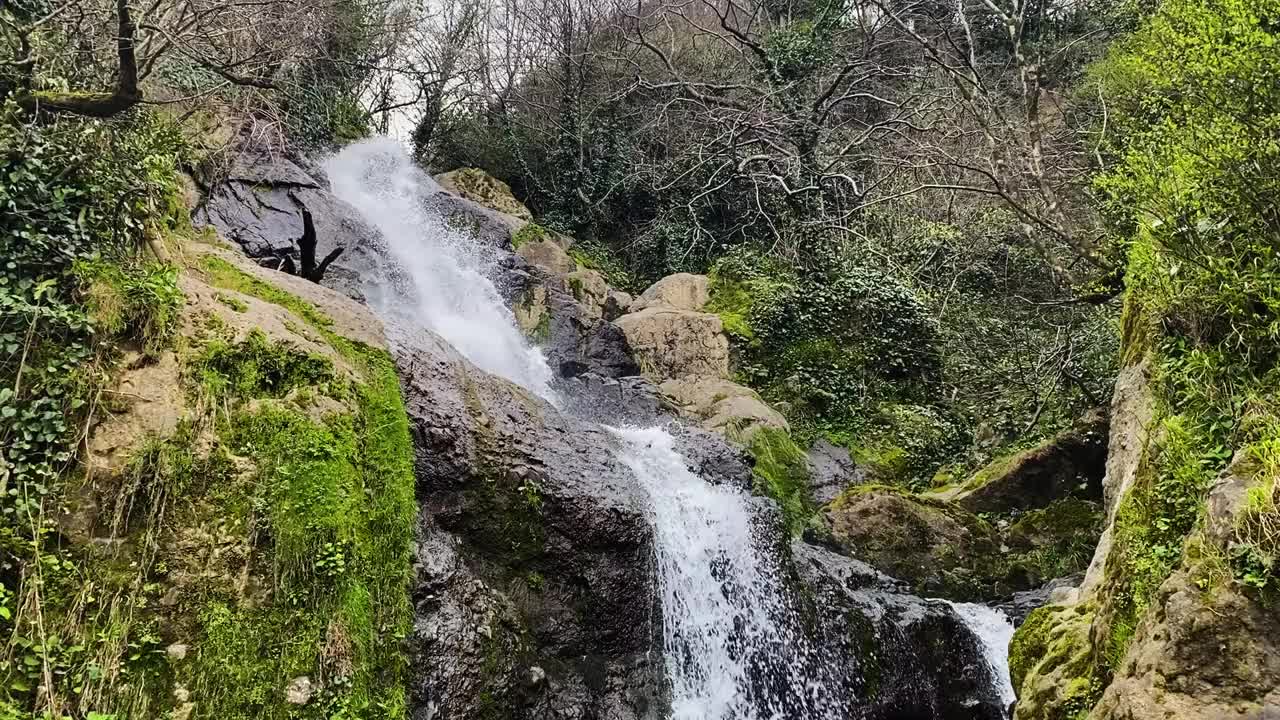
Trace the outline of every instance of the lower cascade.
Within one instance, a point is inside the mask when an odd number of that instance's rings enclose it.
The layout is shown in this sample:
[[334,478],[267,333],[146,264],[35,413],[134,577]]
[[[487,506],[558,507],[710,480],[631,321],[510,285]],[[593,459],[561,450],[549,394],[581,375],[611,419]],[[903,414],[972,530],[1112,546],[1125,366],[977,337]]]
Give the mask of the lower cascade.
[[[577,454],[611,453],[638,485],[646,501],[660,623],[649,633],[663,658],[655,669],[663,700],[637,701],[638,685],[644,670],[611,681],[576,639],[560,656],[578,653],[582,667],[561,669],[565,677],[582,677],[582,690],[562,689],[562,695],[615,698],[608,700],[568,700],[591,705],[587,711],[529,710],[524,717],[652,718],[654,712],[670,720],[831,720],[856,717],[904,720],[963,717],[937,709],[937,697],[959,693],[987,697],[967,718],[999,718],[1010,701],[1007,672],[997,658],[1008,635],[987,632],[999,623],[976,609],[904,596],[883,575],[816,547],[800,544],[806,578],[797,578],[775,508],[749,493],[746,483],[710,482],[693,471],[673,431],[660,426],[586,424],[613,446],[577,448]],[[446,342],[481,375],[456,379],[468,387],[486,372],[498,376],[533,395],[521,404],[546,403],[533,416],[556,419],[574,391],[572,383],[557,390],[544,356],[524,339],[496,284],[498,255],[448,224],[425,200],[439,190],[396,142],[384,138],[348,146],[325,165],[335,194],[358,209],[380,232],[385,247],[372,253],[374,268],[364,274],[363,293],[385,322],[403,363],[414,363],[415,353],[440,351],[432,335]],[[477,646],[475,666],[451,673],[419,667],[425,687],[413,718],[487,717],[485,709],[455,705],[448,693],[474,694],[473,703],[487,707],[495,702],[476,673],[518,672],[496,647],[517,655],[532,646],[559,646],[559,639],[544,640],[538,627],[524,627],[508,647],[493,638],[499,601],[471,598],[451,605],[433,579],[421,605],[464,618],[452,624],[420,615],[418,625],[434,652],[463,654],[449,643]],[[989,663],[942,681],[913,648],[926,646],[929,632],[957,634],[959,646],[974,647],[955,611],[974,627]],[[470,560],[459,539],[475,528],[449,511],[426,525],[452,523],[438,540],[422,541],[428,556],[419,561],[439,578],[453,578]],[[519,488],[543,516],[562,502],[550,471],[535,462],[520,470]],[[866,616],[856,630],[875,640],[851,640],[846,630],[816,629],[838,607]],[[522,694],[543,686],[546,669],[540,664],[525,671]],[[484,404],[465,391],[467,409],[493,419],[502,411],[471,407]],[[805,599],[791,585],[805,581],[820,589]],[[465,618],[489,624],[478,639]],[[951,617],[943,630],[922,618]],[[894,644],[894,651],[877,653],[872,642]],[[540,542],[558,529],[533,528]],[[975,707],[978,700],[956,699],[957,706]],[[543,574],[525,572],[541,588]],[[583,423],[566,415],[556,422]],[[447,483],[448,468],[435,473]],[[482,435],[504,432],[490,427]]]
[[668,677],[672,687],[672,720],[697,720],[707,718],[741,718],[748,720],[784,717],[836,718],[832,692],[821,676],[808,675],[822,668],[809,642],[799,630],[795,613],[779,580],[779,568],[761,549],[753,509],[747,495],[736,488],[710,485],[689,471],[666,431],[656,428],[614,430],[623,441],[619,456],[632,471],[651,498],[659,586],[663,615],[663,641]]

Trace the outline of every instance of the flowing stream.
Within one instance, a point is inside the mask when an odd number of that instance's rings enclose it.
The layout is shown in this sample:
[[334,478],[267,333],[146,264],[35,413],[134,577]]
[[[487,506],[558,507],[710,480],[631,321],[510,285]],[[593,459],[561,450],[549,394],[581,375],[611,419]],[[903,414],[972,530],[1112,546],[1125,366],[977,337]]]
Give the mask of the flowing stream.
[[[748,494],[736,488],[709,483],[690,472],[664,428],[610,428],[618,440],[617,453],[649,495],[663,619],[663,649],[672,698],[671,720],[833,720],[847,716],[848,708],[828,690],[822,659],[807,643],[769,552],[763,550],[778,539],[760,536],[767,524],[756,522],[757,506]],[[390,139],[375,139],[349,146],[328,161],[326,168],[334,193],[361,211],[382,233],[396,267],[383,269],[392,286],[372,285],[364,289],[371,305],[385,321],[393,344],[411,343],[415,332],[425,328],[441,336],[477,367],[514,382],[559,406],[551,386],[552,374],[540,352],[526,342],[490,278],[494,255],[464,234],[452,230],[422,201],[439,187],[412,163],[402,145]],[[986,622],[974,610],[969,622]]]
[[974,633],[982,647],[983,653],[990,672],[995,681],[998,694],[1006,713],[1017,697],[1011,681],[1008,660],[1008,651],[1015,629],[1006,615],[999,610],[985,605],[974,603],[952,603],[953,607]]

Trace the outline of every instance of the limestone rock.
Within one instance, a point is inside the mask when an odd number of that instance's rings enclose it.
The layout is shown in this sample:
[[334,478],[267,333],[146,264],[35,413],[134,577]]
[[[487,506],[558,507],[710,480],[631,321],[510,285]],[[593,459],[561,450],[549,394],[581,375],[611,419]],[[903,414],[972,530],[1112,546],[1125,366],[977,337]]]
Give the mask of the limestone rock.
[[600,272],[590,269],[579,269],[567,274],[566,281],[575,300],[583,306],[587,316],[593,319],[603,318],[604,313],[604,307],[610,291],[609,287],[604,277]]
[[648,307],[661,306],[678,310],[699,311],[705,306],[709,299],[709,280],[707,276],[684,273],[677,273],[660,279],[644,291],[633,303],[630,311],[635,312]]
[[515,251],[531,265],[541,268],[553,274],[565,276],[577,270],[577,264],[565,251],[560,245],[545,237],[523,243]]
[[512,193],[509,185],[476,168],[462,168],[434,176],[442,188],[490,209],[516,217],[526,221],[532,220],[532,213]]
[[616,323],[626,337],[639,365],[645,374],[660,381],[692,375],[716,378],[727,378],[729,373],[729,346],[719,315],[655,306],[621,316]]
[[659,385],[660,392],[684,415],[698,422],[701,427],[744,442],[749,440],[755,429],[762,427],[771,427],[789,431],[789,425],[782,415],[764,402],[755,391],[722,378],[712,377],[686,376],[677,379],[667,380]]

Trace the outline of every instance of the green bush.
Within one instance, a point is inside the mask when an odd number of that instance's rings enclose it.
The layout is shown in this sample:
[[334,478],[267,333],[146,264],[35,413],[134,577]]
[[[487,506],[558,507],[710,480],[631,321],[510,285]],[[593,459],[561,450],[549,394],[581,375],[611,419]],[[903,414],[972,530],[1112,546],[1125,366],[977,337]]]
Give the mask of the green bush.
[[143,260],[143,239],[148,233],[163,234],[185,219],[177,210],[175,168],[183,146],[176,127],[140,112],[114,123],[66,119],[36,125],[11,105],[0,110],[0,385],[7,390],[0,400],[0,475],[8,476],[7,493],[0,504],[10,519],[19,507],[34,507],[71,463],[80,420],[99,374],[92,360],[119,342],[137,342],[152,353],[168,339],[181,298],[172,270]]

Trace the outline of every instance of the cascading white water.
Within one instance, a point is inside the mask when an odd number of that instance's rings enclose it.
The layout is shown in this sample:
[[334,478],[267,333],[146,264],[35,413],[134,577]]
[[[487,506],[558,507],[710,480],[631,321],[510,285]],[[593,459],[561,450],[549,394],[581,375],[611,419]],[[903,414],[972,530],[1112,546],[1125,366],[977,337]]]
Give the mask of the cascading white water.
[[[834,720],[848,716],[848,706],[831,694],[838,684],[826,679],[826,665],[808,643],[779,578],[780,569],[765,548],[775,539],[756,536],[755,507],[746,493],[736,488],[710,484],[690,472],[665,429],[616,429],[618,458],[631,469],[650,497],[662,607],[664,655],[672,694],[672,720]],[[391,139],[376,139],[349,146],[325,163],[334,193],[358,209],[381,232],[394,267],[386,267],[364,289],[371,305],[384,321],[394,344],[406,345],[421,328],[436,332],[478,367],[516,383],[555,403],[551,371],[541,353],[526,342],[490,278],[493,256],[464,233],[455,232],[423,201],[439,187],[412,163],[404,147]],[[998,627],[974,605],[957,607],[986,643]],[[1008,675],[1003,656],[1008,636],[990,641],[986,651],[1005,694]]]
[[529,345],[516,326],[512,316],[488,275],[493,258],[467,234],[451,228],[423,201],[440,187],[413,163],[401,143],[386,137],[352,144],[328,160],[325,167],[335,194],[359,210],[380,232],[405,281],[389,288],[374,280],[364,289],[371,305],[385,321],[394,343],[401,339],[396,335],[422,327],[437,333],[477,367],[510,380],[547,399],[555,398],[550,388],[552,373],[541,353]]
[[[664,646],[673,699],[672,720],[771,720],[802,717],[819,720],[834,716],[821,710],[829,703],[804,641],[770,561],[755,536],[751,500],[739,489],[711,485],[689,471],[665,429],[617,429],[619,459],[631,468],[650,496],[664,623]],[[328,161],[326,168],[335,194],[357,208],[380,231],[398,269],[386,269],[385,278],[401,274],[404,287],[384,288],[372,283],[365,293],[394,336],[412,337],[413,329],[424,327],[438,333],[476,365],[553,400],[551,373],[542,355],[526,343],[488,276],[486,253],[465,235],[452,231],[422,201],[439,187],[412,163],[403,148],[393,140],[376,139],[349,146]]]
[[612,430],[625,443],[619,457],[631,469],[650,497],[664,624],[664,647],[668,677],[672,687],[672,720],[772,720],[782,718],[824,719],[837,717],[827,683],[821,678],[821,667],[796,622],[795,614],[779,581],[779,570],[761,550],[761,538],[755,537],[751,502],[744,492],[732,487],[711,485],[689,471],[670,434],[660,428],[630,429]]
[[973,603],[952,603],[953,607],[973,632],[982,646],[984,656],[995,683],[1003,708],[1007,709],[1016,700],[1016,694],[1012,684],[1008,662],[1008,651],[1015,629],[1007,616],[999,610],[985,605]]

